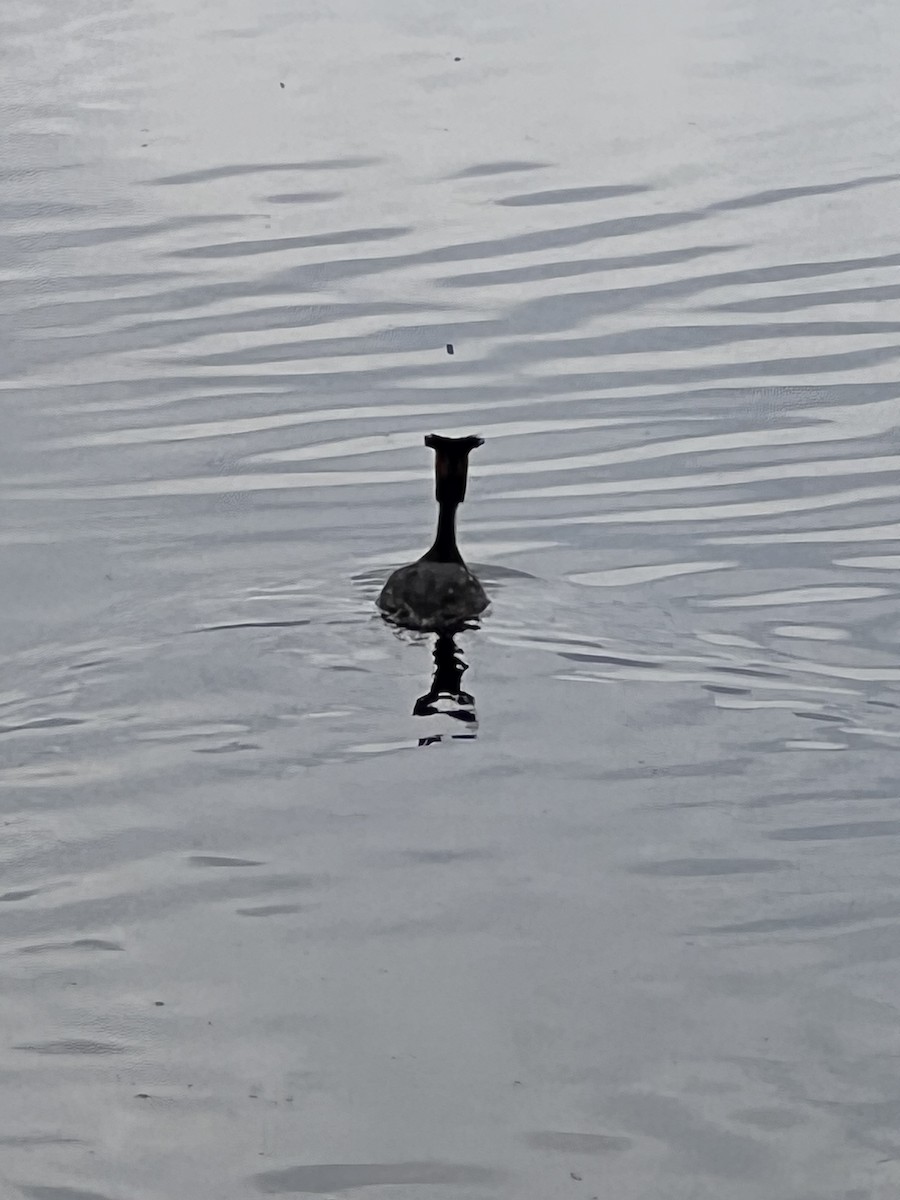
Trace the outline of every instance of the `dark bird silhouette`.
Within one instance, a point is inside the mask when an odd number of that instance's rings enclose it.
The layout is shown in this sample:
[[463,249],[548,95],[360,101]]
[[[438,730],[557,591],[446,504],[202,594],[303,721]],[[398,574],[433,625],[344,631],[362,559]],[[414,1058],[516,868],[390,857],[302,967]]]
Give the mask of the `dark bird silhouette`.
[[394,571],[385,584],[377,603],[385,617],[399,625],[418,630],[452,631],[483,611],[489,602],[483,587],[463,561],[456,542],[456,510],[465,499],[469,452],[484,443],[480,437],[450,438],[432,434],[425,437],[425,445],[435,450],[435,495],[439,509],[437,529],[433,545],[418,561]]

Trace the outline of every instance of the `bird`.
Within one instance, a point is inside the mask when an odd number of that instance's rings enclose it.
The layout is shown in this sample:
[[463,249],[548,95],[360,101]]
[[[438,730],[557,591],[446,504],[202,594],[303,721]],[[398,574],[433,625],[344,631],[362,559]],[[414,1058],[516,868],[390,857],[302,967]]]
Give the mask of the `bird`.
[[435,496],[439,510],[436,534],[432,546],[419,560],[396,570],[389,576],[377,600],[377,605],[386,619],[398,625],[415,630],[447,632],[458,628],[487,609],[489,599],[480,582],[464,562],[456,542],[456,511],[465,498],[469,453],[483,444],[483,438],[476,436],[454,438],[430,434],[424,437],[424,444],[435,451]]

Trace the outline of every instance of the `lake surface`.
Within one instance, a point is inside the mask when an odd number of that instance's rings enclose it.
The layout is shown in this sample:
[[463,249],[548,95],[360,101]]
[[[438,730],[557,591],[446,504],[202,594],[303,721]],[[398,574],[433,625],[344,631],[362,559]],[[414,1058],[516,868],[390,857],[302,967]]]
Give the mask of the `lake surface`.
[[[0,801],[2,805],[0,1170],[5,1196],[44,1200],[242,1200],[262,1194],[514,1200],[893,1200],[900,1189],[900,805],[900,278],[897,5],[746,0],[459,4],[196,0],[6,0],[0,13]],[[484,435],[472,461],[460,543],[494,598],[490,615],[437,656],[464,702],[430,703],[433,639],[390,630],[372,607],[384,576],[427,546],[434,516],[426,432]]]

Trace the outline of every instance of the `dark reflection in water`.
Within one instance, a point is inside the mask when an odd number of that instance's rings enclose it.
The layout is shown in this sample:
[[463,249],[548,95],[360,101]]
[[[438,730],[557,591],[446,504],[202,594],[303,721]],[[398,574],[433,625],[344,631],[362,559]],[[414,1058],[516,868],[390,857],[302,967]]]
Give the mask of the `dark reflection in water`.
[[473,696],[462,689],[462,677],[469,665],[463,660],[453,634],[442,633],[435,636],[433,649],[434,673],[429,691],[417,699],[413,709],[413,715],[419,717],[431,717],[439,714],[461,723],[466,727],[465,732],[455,732],[448,735],[441,733],[423,736],[419,740],[419,746],[429,746],[439,743],[447,737],[454,740],[471,740],[476,737],[477,721]]

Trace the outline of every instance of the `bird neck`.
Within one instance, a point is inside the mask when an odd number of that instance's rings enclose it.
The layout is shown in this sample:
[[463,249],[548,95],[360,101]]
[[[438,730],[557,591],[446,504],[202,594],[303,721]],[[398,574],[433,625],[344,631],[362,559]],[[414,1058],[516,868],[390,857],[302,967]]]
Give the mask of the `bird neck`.
[[428,561],[464,564],[456,542],[456,519],[457,503],[443,502],[439,505],[439,513],[436,533],[434,541],[431,547],[424,557]]

